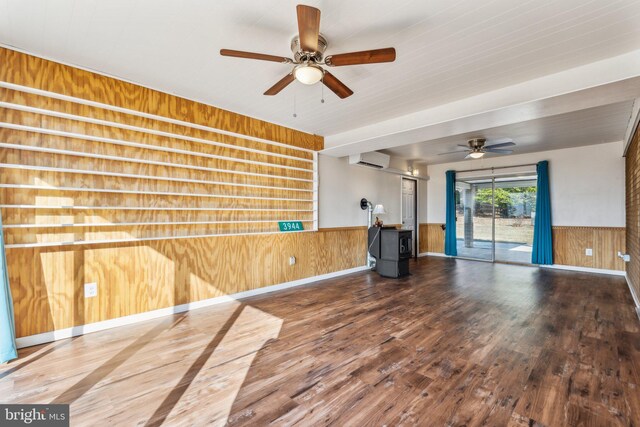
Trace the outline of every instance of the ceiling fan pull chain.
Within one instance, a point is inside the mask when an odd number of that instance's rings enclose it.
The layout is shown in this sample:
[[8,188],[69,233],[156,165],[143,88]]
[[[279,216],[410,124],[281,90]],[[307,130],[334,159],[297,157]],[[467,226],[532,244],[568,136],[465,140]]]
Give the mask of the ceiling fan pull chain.
[[297,118],[296,109],[296,100],[297,90],[294,91],[293,109],[293,117],[296,118]]
[[324,72],[321,81],[321,103],[323,103],[325,102],[324,97]]

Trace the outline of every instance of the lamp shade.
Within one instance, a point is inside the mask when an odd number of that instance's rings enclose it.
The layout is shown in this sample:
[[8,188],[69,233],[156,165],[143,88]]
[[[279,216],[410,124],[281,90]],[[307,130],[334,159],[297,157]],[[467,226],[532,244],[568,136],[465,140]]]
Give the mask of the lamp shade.
[[377,204],[374,208],[372,213],[375,215],[387,214],[385,213],[387,213],[383,205],[381,204]]

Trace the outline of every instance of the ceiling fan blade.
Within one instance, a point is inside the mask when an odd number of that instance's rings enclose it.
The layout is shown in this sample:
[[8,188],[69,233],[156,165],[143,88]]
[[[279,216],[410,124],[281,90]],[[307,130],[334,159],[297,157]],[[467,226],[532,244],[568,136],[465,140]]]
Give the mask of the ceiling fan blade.
[[513,142],[513,139],[508,137],[503,137],[505,138],[492,138],[486,141],[487,143],[491,144],[507,142]]
[[325,60],[325,63],[330,66],[341,66],[378,63],[393,62],[396,58],[396,52],[394,48],[383,48],[385,49],[380,49],[347,53],[327,56]]
[[516,144],[513,142],[503,142],[505,143],[501,143],[489,145],[484,147],[485,149],[494,148],[499,148],[511,146],[515,146]]
[[289,58],[271,55],[249,52],[241,51],[226,49],[220,49],[220,55],[225,56],[241,58],[250,59],[254,59],[268,61],[283,63],[292,63],[293,61]]
[[467,144],[459,144],[456,146],[461,147],[462,147],[468,150],[469,149],[469,145]]
[[265,92],[264,95],[267,95],[272,96],[277,94],[295,80],[295,78],[291,72],[290,74],[288,74],[279,81]]
[[326,70],[324,73],[323,81],[324,85],[330,89],[338,96],[343,99],[348,97],[352,95],[353,91],[350,89],[334,76]]
[[437,154],[439,155],[445,155],[461,153],[468,153],[471,151],[469,150],[462,150],[458,151],[453,151],[441,153]]
[[500,154],[510,154],[514,151],[512,150],[500,149],[492,148],[486,147],[488,148],[484,148],[485,153],[486,152]]
[[316,52],[318,48],[318,42],[320,22],[320,11],[316,8],[304,5],[297,5],[296,9],[297,11],[300,46],[303,51],[310,52]]

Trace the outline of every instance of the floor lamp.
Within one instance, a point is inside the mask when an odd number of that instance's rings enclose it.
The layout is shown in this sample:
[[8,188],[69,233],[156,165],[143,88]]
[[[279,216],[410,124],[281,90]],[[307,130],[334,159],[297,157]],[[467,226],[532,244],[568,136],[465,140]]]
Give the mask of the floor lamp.
[[[360,206],[362,210],[367,210],[367,217],[368,221],[367,226],[368,231],[372,226],[372,222],[373,204],[366,199],[367,198],[362,198],[360,202]],[[368,267],[373,268],[375,267],[376,261],[374,257],[370,254],[369,250],[369,246],[367,243],[367,263]]]

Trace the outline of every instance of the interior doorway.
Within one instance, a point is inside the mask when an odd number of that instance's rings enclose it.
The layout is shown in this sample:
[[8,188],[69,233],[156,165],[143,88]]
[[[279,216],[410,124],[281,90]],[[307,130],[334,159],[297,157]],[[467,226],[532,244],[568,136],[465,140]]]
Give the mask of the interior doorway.
[[458,257],[462,258],[523,264],[531,264],[537,185],[537,176],[533,175],[522,176],[478,178],[456,180],[456,229]]
[[417,225],[417,180],[402,177],[401,210],[402,223],[401,228],[412,231],[412,253],[415,258],[417,255],[418,244]]

